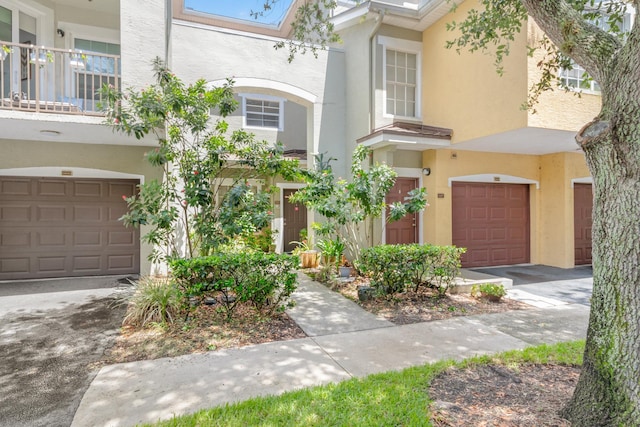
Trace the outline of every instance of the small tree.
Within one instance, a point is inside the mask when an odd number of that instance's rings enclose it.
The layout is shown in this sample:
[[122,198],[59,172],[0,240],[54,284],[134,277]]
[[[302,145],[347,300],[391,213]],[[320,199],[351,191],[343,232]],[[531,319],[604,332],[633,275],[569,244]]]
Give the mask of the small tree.
[[126,198],[130,211],[122,217],[127,226],[148,225],[150,229],[142,239],[155,247],[149,259],[157,261],[176,256],[189,258],[207,254],[220,245],[238,237],[248,237],[269,226],[272,213],[270,189],[260,190],[250,184],[249,179],[262,179],[279,175],[293,179],[297,170],[297,161],[284,159],[282,145],[272,146],[265,141],[257,141],[252,134],[240,131],[227,135],[227,123],[222,119],[211,121],[211,112],[216,112],[223,118],[235,110],[237,104],[234,99],[231,79],[222,87],[210,89],[202,79],[188,86],[168,70],[160,60],[155,59],[156,83],[140,91],[128,90],[122,93],[106,86],[101,90],[108,123],[117,131],[140,139],[151,134],[157,139],[159,146],[147,153],[146,158],[152,165],[163,168],[163,181],[155,180],[139,185],[139,194]]
[[[352,180],[336,179],[330,164],[333,158],[326,158],[322,155],[316,156],[315,168],[301,172],[307,185],[291,196],[292,200],[303,203],[326,218],[326,222],[316,227],[320,235],[335,235],[344,242],[349,253],[355,259],[359,258],[361,249],[367,246],[372,240],[370,221],[383,215],[387,206],[385,200],[386,195],[393,186],[397,175],[393,169],[385,164],[375,164],[366,169],[363,165],[371,152],[367,147],[360,145],[355,148],[351,169]],[[397,202],[389,206],[388,221],[396,221],[407,214],[422,211],[426,206],[426,189],[421,188],[410,191],[404,203]]]

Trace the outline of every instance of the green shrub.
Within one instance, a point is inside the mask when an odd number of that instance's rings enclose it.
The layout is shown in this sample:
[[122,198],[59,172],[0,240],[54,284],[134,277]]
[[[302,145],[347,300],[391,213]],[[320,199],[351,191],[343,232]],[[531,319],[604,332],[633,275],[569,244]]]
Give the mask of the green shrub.
[[161,324],[172,323],[180,312],[182,300],[182,295],[175,282],[168,278],[148,277],[143,277],[139,281],[134,283],[135,287],[135,291],[127,300],[129,304],[128,312],[123,321],[124,324],[143,327],[151,323],[157,323]]
[[472,286],[471,291],[471,295],[476,298],[486,298],[492,300],[498,301],[507,294],[502,284],[490,283],[484,283],[482,284],[476,284]]
[[290,255],[267,254],[259,252],[252,253],[218,253],[210,256],[187,259],[172,260],[170,264],[174,278],[188,297],[197,296],[209,291],[219,292],[222,296],[221,301],[229,318],[238,303],[251,303],[256,309],[269,312],[282,311],[291,305],[290,296],[296,288],[297,276],[295,270],[299,262],[298,258]]
[[358,269],[364,274],[370,277],[372,286],[381,294],[391,294],[404,292],[409,285],[414,291],[418,291],[421,286],[433,289],[441,296],[445,294],[459,272],[460,264],[460,257],[466,249],[452,246],[442,246],[410,244],[408,245],[380,245],[363,250],[358,263]]

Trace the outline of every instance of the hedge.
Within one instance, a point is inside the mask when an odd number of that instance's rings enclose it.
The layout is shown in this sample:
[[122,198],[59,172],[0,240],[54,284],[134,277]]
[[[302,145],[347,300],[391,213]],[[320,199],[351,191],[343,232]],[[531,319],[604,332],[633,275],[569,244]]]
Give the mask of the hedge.
[[403,292],[409,287],[416,291],[421,287],[433,288],[441,297],[445,294],[454,281],[459,272],[460,264],[460,256],[465,252],[465,248],[458,248],[454,246],[444,246],[409,244],[407,245],[380,245],[364,249],[359,260],[358,268],[364,274],[370,278],[372,287],[380,294],[388,295]]
[[220,253],[209,256],[186,259],[178,259],[170,262],[170,267],[174,278],[186,296],[191,297],[197,297],[202,295],[206,292],[218,292],[222,294],[221,301],[229,318],[237,304],[247,302],[252,304],[258,309],[270,312],[281,311],[292,305],[290,297],[296,288],[297,276],[295,271],[299,262],[298,257],[287,255],[257,253]]

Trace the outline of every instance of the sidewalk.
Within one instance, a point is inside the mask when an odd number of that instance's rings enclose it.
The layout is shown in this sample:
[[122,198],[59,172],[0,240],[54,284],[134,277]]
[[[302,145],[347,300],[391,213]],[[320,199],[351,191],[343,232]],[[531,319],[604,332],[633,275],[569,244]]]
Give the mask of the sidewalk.
[[581,304],[549,304],[549,308],[533,307],[528,310],[454,318],[447,320],[396,326],[365,311],[357,305],[305,277],[301,277],[299,289],[294,296],[298,306],[288,312],[307,334],[307,338],[281,342],[275,342],[230,350],[114,365],[102,368],[85,394],[71,426],[129,426],[144,422],[150,422],[256,396],[275,394],[304,387],[319,385],[391,370],[396,370],[444,359],[463,359],[474,355],[495,353],[535,345],[585,338],[589,308]]

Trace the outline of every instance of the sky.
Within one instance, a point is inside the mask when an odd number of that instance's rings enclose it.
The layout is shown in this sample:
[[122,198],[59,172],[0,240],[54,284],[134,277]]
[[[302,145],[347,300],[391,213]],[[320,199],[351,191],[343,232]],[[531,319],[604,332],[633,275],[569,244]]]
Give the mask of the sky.
[[265,11],[264,16],[260,16],[256,19],[250,15],[251,11],[264,11],[265,0],[184,0],[185,8],[207,13],[270,25],[278,26],[283,19],[293,0],[278,0],[271,10]]

